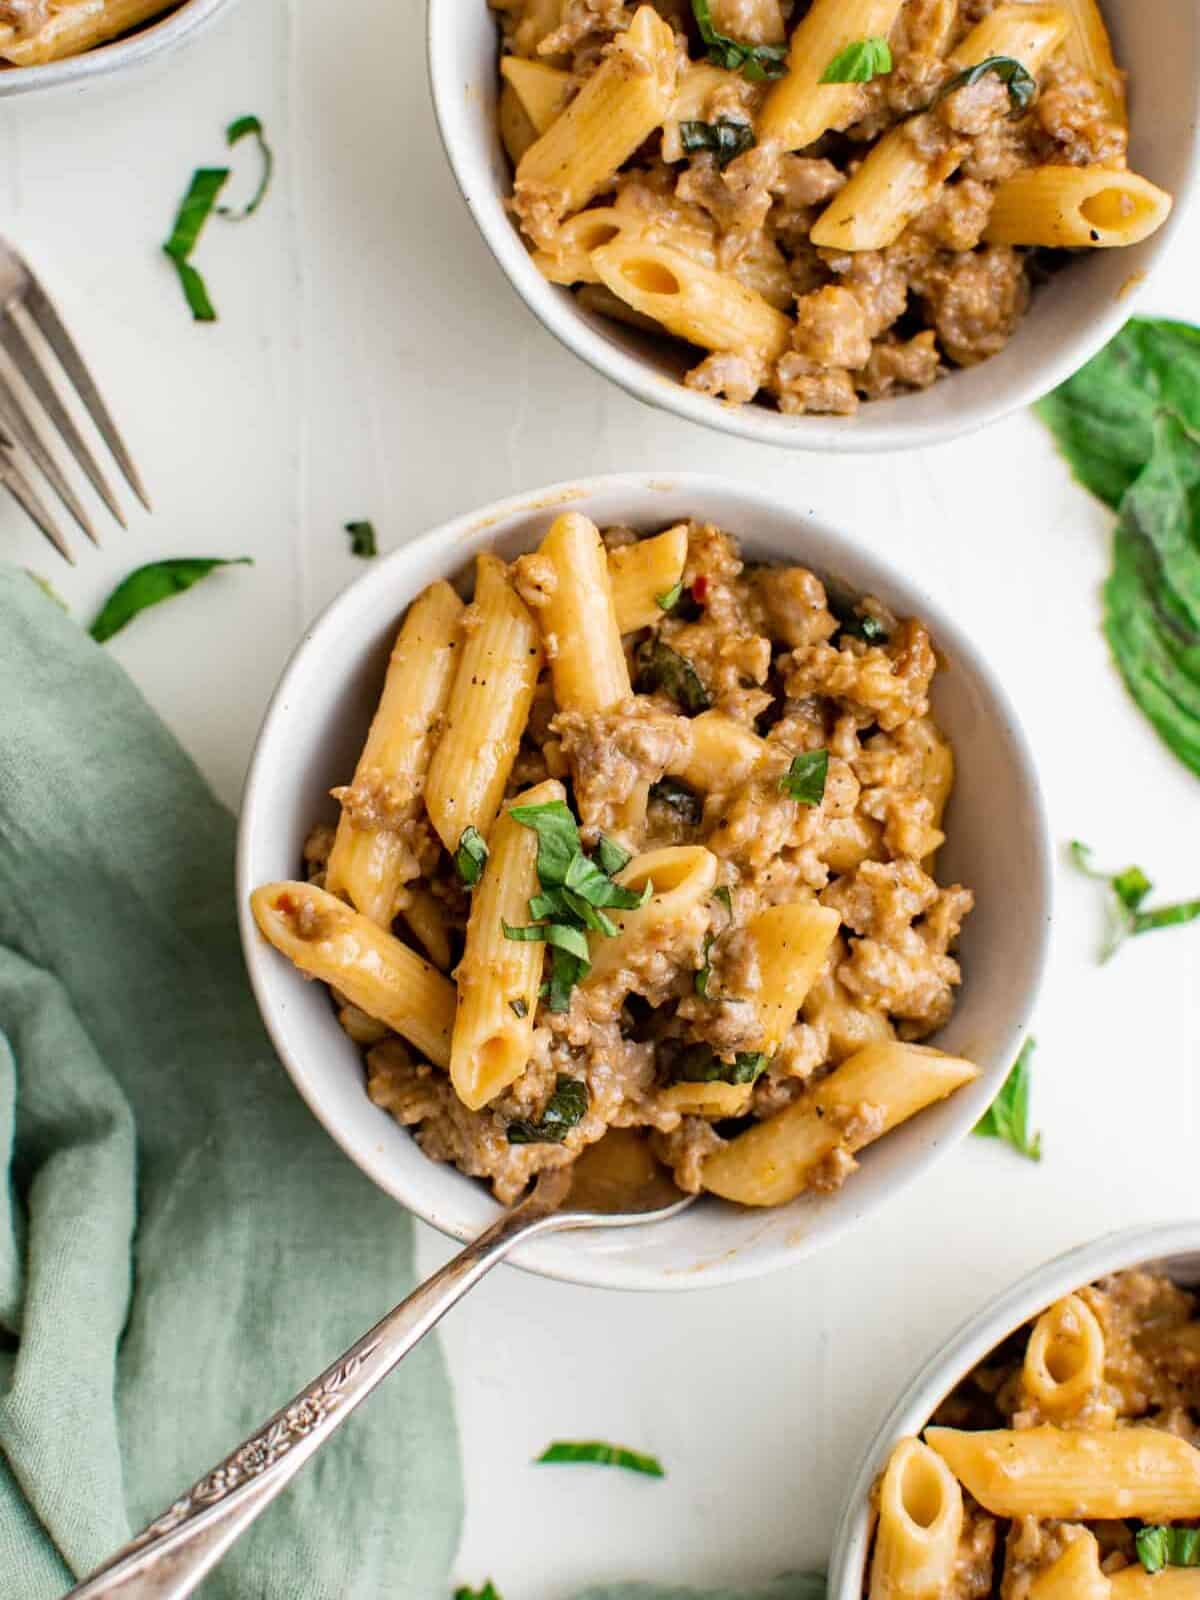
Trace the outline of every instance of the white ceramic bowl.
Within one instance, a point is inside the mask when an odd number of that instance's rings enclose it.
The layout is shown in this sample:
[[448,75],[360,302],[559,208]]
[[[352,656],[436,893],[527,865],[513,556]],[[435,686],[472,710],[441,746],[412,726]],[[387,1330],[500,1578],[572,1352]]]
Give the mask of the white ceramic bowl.
[[927,446],[978,428],[1041,397],[1078,368],[1110,338],[1134,309],[1135,290],[1170,244],[1195,168],[1197,123],[1200,119],[1200,11],[1177,0],[1104,0],[1119,60],[1129,69],[1133,128],[1130,164],[1176,196],[1175,214],[1155,236],[1132,249],[1100,251],[1077,261],[1040,289],[1016,335],[998,356],[973,369],[957,372],[923,392],[865,404],[855,417],[785,416],[761,404],[733,407],[683,387],[679,380],[689,364],[681,351],[581,309],[569,289],[549,284],[536,270],[503,204],[511,189],[508,165],[496,131],[498,34],[495,14],[484,0],[428,0],[428,52],[433,98],[446,151],[468,208],[516,292],[552,334],[601,373],[644,401],[730,434],[795,449],[874,452]]
[[69,87],[81,89],[103,78],[163,56],[181,44],[226,7],[232,0],[185,0],[182,4],[128,36],[79,55],[43,65],[0,70],[0,98]]
[[737,534],[751,557],[803,562],[928,623],[946,664],[935,682],[934,711],[956,746],[958,774],[939,871],[974,888],[978,902],[961,939],[964,982],[957,1011],[939,1043],[980,1063],[980,1079],[864,1153],[861,1167],[839,1192],[768,1211],[750,1211],[707,1199],[674,1221],[629,1232],[599,1232],[532,1242],[518,1257],[519,1264],[552,1277],[623,1288],[692,1288],[755,1275],[796,1261],[836,1237],[922,1171],[972,1127],[1000,1087],[1020,1043],[1037,990],[1047,939],[1052,885],[1048,837],[1034,764],[1003,689],[970,640],[905,574],[858,550],[849,536],[808,520],[761,492],[703,476],[626,475],[541,490],[457,519],[376,563],[331,605],[300,643],[274,696],[257,743],[243,799],[238,852],[239,918],[249,972],[267,1027],[300,1092],[335,1139],[377,1184],[440,1230],[462,1240],[477,1234],[497,1210],[483,1185],[423,1156],[410,1136],[366,1097],[359,1051],[339,1028],[323,987],[308,982],[261,938],[249,912],[249,894],[260,883],[297,876],[305,837],[313,823],[336,814],[328,790],[352,772],[380,690],[390,642],[406,605],[433,579],[460,573],[478,550],[495,547],[508,559],[538,543],[560,506],[568,502],[600,523],[656,530],[687,516],[704,517]]
[[828,1585],[828,1600],[861,1600],[870,1533],[869,1495],[897,1442],[920,1431],[943,1400],[976,1365],[1014,1331],[1063,1296],[1110,1273],[1141,1266],[1157,1267],[1185,1286],[1200,1285],[1200,1220],[1144,1226],[1115,1233],[1066,1253],[1041,1266],[983,1308],[918,1372],[887,1416],[862,1458],[835,1535]]

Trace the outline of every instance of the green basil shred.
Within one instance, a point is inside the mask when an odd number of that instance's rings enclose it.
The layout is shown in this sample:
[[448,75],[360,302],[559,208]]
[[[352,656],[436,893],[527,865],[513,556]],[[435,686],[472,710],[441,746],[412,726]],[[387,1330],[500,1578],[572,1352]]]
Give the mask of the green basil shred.
[[1029,1037],[1024,1043],[1008,1076],[994,1102],[974,1129],[977,1136],[999,1138],[1010,1145],[1016,1152],[1035,1162],[1041,1161],[1041,1134],[1029,1135],[1029,1099],[1031,1076],[1031,1060],[1036,1041]]
[[600,1441],[558,1441],[551,1444],[536,1460],[536,1464],[589,1464],[620,1468],[656,1478],[665,1477],[665,1471],[657,1457]]
[[556,1077],[556,1087],[537,1121],[518,1119],[507,1124],[506,1135],[509,1144],[518,1145],[537,1143],[562,1143],[570,1130],[578,1124],[588,1110],[589,1098],[586,1085],[580,1080],[561,1073]]
[[1138,1530],[1135,1536],[1135,1545],[1138,1557],[1147,1574],[1157,1573],[1167,1566],[1180,1567],[1200,1567],[1200,1528],[1159,1525],[1147,1525]]
[[482,1588],[476,1590],[466,1586],[461,1586],[454,1591],[454,1600],[501,1600],[501,1597],[491,1580],[487,1580]]
[[472,825],[462,831],[454,857],[455,864],[460,880],[469,888],[474,887],[481,877],[488,858],[488,847],[481,833]]
[[836,54],[827,65],[819,81],[823,84],[840,83],[866,83],[893,70],[893,59],[888,40],[881,36],[870,36],[853,41]]
[[1188,924],[1200,918],[1200,898],[1144,909],[1144,902],[1155,887],[1140,867],[1131,866],[1112,874],[1095,868],[1092,863],[1092,851],[1078,840],[1072,840],[1069,847],[1071,860],[1087,876],[1107,884],[1113,894],[1109,906],[1108,929],[1099,956],[1101,963],[1107,962],[1127,939],[1149,931]]
[[[756,142],[753,130],[748,123],[719,117],[714,123],[697,120],[680,121],[679,128],[681,146],[686,153],[708,152],[713,154],[717,167],[722,168],[739,155],[754,147]],[[677,601],[682,591],[682,582],[671,591]],[[669,610],[672,606],[664,605],[663,610]]]
[[198,322],[215,322],[217,318],[205,281],[190,259],[209,216],[215,214],[226,220],[241,221],[253,214],[264,198],[273,171],[273,155],[264,137],[261,121],[255,116],[243,116],[231,123],[226,130],[226,144],[231,148],[246,136],[254,136],[259,146],[263,163],[260,181],[253,197],[245,207],[235,208],[217,205],[217,199],[230,176],[229,167],[196,169],[177,213],[170,236],[163,246],[164,252],[173,264],[194,320]]
[[649,785],[648,800],[663,804],[674,810],[683,822],[690,826],[698,826],[703,817],[703,801],[700,795],[680,780],[668,776]]
[[344,528],[350,539],[351,553],[355,556],[366,559],[375,557],[378,553],[375,530],[372,522],[368,520],[359,520],[345,523]]
[[702,40],[707,48],[708,59],[714,64],[734,72],[740,71],[747,80],[756,81],[780,77],[786,72],[787,46],[774,44],[755,44],[737,40],[718,31],[712,21],[709,0],[691,0],[692,9]]
[[[683,582],[681,578],[677,583],[664,593],[655,597],[655,603],[664,613],[669,613],[677,606],[683,591]],[[681,127],[691,125],[681,123]]]
[[791,762],[788,772],[779,779],[779,789],[804,806],[813,807],[820,805],[824,796],[829,764],[829,753],[827,748],[796,755]]
[[943,85],[936,99],[940,100],[956,90],[977,83],[987,74],[996,74],[1007,88],[1013,115],[1019,115],[1029,108],[1036,96],[1037,82],[1019,60],[1006,56],[992,56],[956,74]]
[[231,221],[242,221],[254,214],[262,203],[273,175],[274,165],[273,151],[267,142],[260,119],[252,114],[236,118],[226,129],[226,144],[231,148],[244,138],[250,136],[254,138],[258,146],[262,162],[260,179],[252,198],[243,208],[220,206],[216,208],[219,215]]
[[136,569],[125,578],[108,597],[89,629],[92,638],[102,644],[126,626],[139,613],[189,588],[219,567],[253,563],[252,557],[236,558],[175,558],[148,564]]
[[768,1058],[764,1052],[738,1052],[732,1061],[723,1060],[708,1044],[698,1043],[689,1046],[681,1052],[671,1068],[671,1082],[720,1082],[736,1085],[753,1084],[766,1068]]
[[711,697],[691,662],[655,636],[642,642],[635,653],[638,692],[651,693],[660,688],[671,696],[683,710],[692,715],[708,710],[712,704]]

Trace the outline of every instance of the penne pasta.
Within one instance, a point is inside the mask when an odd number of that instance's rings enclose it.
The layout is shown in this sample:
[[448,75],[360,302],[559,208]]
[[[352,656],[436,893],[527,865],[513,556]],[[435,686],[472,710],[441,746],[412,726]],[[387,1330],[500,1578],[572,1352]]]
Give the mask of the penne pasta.
[[972,28],[948,58],[948,64],[959,72],[991,58],[1006,57],[1019,61],[1031,75],[1036,77],[1065,39],[1071,24],[1065,8],[1055,0],[1010,0],[995,7]]
[[862,39],[889,36],[904,0],[815,0],[791,34],[786,75],[773,86],[760,120],[759,137],[790,151],[806,148],[828,131],[843,129],[861,115],[865,97],[860,83],[822,83],[822,77],[833,61],[847,47]]
[[1047,1419],[1060,1423],[1076,1415],[1097,1393],[1104,1379],[1105,1337],[1093,1312],[1079,1296],[1071,1294],[1040,1315],[1027,1345],[1023,1374],[1024,1392]]
[[622,635],[659,623],[665,615],[660,601],[670,593],[681,580],[688,549],[688,532],[686,524],[679,524],[661,534],[610,550],[606,557],[618,632]]
[[411,841],[411,825],[418,812],[433,743],[446,708],[462,643],[461,626],[463,602],[447,582],[439,581],[425,590],[412,605],[393,645],[383,692],[350,787],[336,792],[343,805],[326,871],[326,889],[348,899],[355,908],[382,926],[389,926],[397,912],[403,885],[420,872]]
[[1043,1424],[1029,1429],[968,1432],[938,1427],[926,1430],[926,1442],[941,1455],[964,1488],[992,1515],[1011,1517],[1030,1515],[1073,1519],[1138,1517],[1153,1521],[1200,1517],[1200,1452],[1184,1439],[1158,1428],[1137,1425],[1100,1431],[1066,1430]]
[[917,1438],[903,1440],[892,1453],[880,1487],[878,1523],[870,1572],[869,1600],[939,1600],[952,1593],[963,1519],[962,1491],[943,1461]]
[[320,887],[302,882],[278,882],[255,889],[250,900],[257,925],[268,941],[305,973],[336,988],[354,1006],[409,1041],[436,1066],[448,1067],[455,1006],[455,989],[450,980],[381,927]]
[[176,0],[94,0],[61,0],[34,32],[26,33],[9,24],[0,23],[0,61],[17,66],[43,65],[82,53],[112,40],[171,9]]
[[444,905],[427,888],[411,887],[404,891],[400,905],[400,914],[409,930],[424,949],[430,960],[442,971],[449,971],[452,961],[450,936],[446,921]]
[[717,1082],[681,1082],[662,1090],[658,1101],[663,1107],[683,1114],[714,1118],[736,1117],[746,1113],[752,1098],[754,1085]]
[[603,711],[630,697],[631,687],[617,619],[607,556],[598,531],[588,518],[569,511],[557,517],[538,550],[552,573],[538,617],[549,661],[556,703],[560,710]]
[[[450,1060],[450,1078],[461,1102],[476,1111],[507,1089],[524,1071],[530,1056],[545,947],[541,942],[516,942],[504,937],[504,923],[517,927],[529,922],[529,899],[539,891],[536,869],[538,842],[536,834],[513,818],[507,806],[492,828],[489,857],[473,895],[464,953],[456,972],[458,996]],[[537,805],[566,800],[563,785],[551,779],[519,795],[513,805]]]
[[506,82],[501,87],[498,102],[497,120],[502,143],[511,162],[516,166],[525,153],[536,141],[538,135],[511,84]]
[[734,1139],[704,1161],[701,1179],[704,1189],[747,1206],[783,1205],[807,1189],[836,1150],[852,1154],[931,1104],[946,1097],[979,1074],[974,1064],[926,1047],[887,1042],[869,1045],[850,1057],[804,1096]]
[[[1200,1569],[1168,1567],[1154,1574],[1147,1573],[1138,1565],[1131,1565],[1111,1575],[1107,1582],[1107,1597],[1096,1593],[1095,1600],[1197,1600],[1200,1595]],[[1060,1600],[1069,1600],[1065,1593]],[[1094,1600],[1089,1593],[1085,1600]]]
[[1110,1600],[1110,1583],[1100,1567],[1099,1547],[1092,1532],[1080,1529],[1056,1561],[1035,1576],[1028,1590],[1029,1600]]
[[508,581],[504,563],[494,556],[482,553],[477,559],[476,588],[465,639],[446,708],[444,730],[431,759],[425,791],[425,807],[446,849],[453,853],[467,827],[475,827],[486,838],[496,816],[526,722],[543,659],[536,623]]
[[999,186],[984,236],[990,243],[1067,248],[1114,248],[1140,243],[1163,225],[1172,210],[1172,197],[1136,173],[1105,167],[1042,166],[1021,171]]
[[583,986],[587,989],[612,980],[619,971],[644,959],[661,931],[683,923],[691,911],[708,899],[716,882],[717,860],[709,850],[699,846],[669,846],[634,857],[616,877],[617,884],[637,892],[650,882],[654,889],[646,904],[636,909],[611,912],[618,931],[616,937],[593,935],[590,941],[591,971]]
[[753,1048],[771,1056],[795,1021],[798,1012],[827,957],[840,926],[839,914],[811,900],[770,906],[756,913],[747,926],[760,976],[760,988],[754,997],[763,1029]]
[[1065,55],[1094,81],[1100,92],[1106,114],[1120,124],[1127,125],[1125,74],[1118,69],[1114,60],[1110,37],[1097,0],[1058,0],[1069,19],[1069,29],[1063,45]]
[[694,717],[689,724],[689,746],[683,755],[669,765],[668,771],[702,793],[737,787],[747,780],[761,759],[767,747],[765,741],[750,729],[718,710],[711,710]]
[[570,73],[541,61],[510,55],[501,59],[500,68],[502,77],[511,88],[536,136],[543,134],[562,111],[575,87],[575,80]]

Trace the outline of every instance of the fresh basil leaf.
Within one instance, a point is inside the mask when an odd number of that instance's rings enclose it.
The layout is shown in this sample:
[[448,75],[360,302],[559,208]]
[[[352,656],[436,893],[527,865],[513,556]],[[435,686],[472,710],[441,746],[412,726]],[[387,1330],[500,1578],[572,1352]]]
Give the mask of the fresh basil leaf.
[[646,640],[638,647],[635,658],[638,692],[649,693],[662,688],[689,714],[694,715],[711,708],[711,697],[691,662],[656,637]]
[[[737,156],[754,147],[756,141],[752,127],[747,123],[719,117],[714,123],[697,120],[682,120],[679,125],[680,143],[686,153],[708,152],[713,154],[718,168],[723,168]],[[668,604],[666,596],[658,598],[657,603],[666,611],[670,611],[681,596],[683,586],[681,580],[668,594],[673,597]]]
[[372,522],[368,520],[347,522],[344,526],[346,532],[350,537],[351,554],[361,558],[373,558],[378,554],[375,530]]
[[567,870],[564,887],[581,897],[595,907],[605,907],[621,909],[635,909],[645,904],[654,890],[652,884],[648,881],[639,892],[614,883],[609,875],[582,853],[573,859]]
[[830,60],[819,80],[821,84],[842,83],[866,83],[893,70],[893,59],[888,40],[881,36],[871,36],[851,42]]
[[559,1441],[550,1445],[536,1460],[536,1464],[590,1464],[620,1468],[656,1478],[663,1478],[666,1472],[656,1457],[598,1441]]
[[586,964],[588,960],[588,946],[586,934],[582,928],[554,922],[515,926],[502,920],[503,937],[515,942],[544,942],[567,952]]
[[582,850],[577,824],[568,806],[563,801],[552,801],[540,805],[511,807],[509,813],[518,822],[536,832],[538,840],[537,875],[543,890],[563,886],[572,861]]
[[1134,866],[1113,876],[1111,881],[1113,889],[1121,903],[1128,909],[1136,912],[1154,887],[1140,867]]
[[607,836],[600,834],[596,853],[603,871],[613,878],[632,860],[633,855]]
[[564,1014],[570,1010],[572,990],[590,972],[590,962],[561,947],[553,947],[551,954],[551,977],[546,987],[547,1001],[550,1012]]
[[1176,902],[1147,910],[1142,909],[1146,898],[1153,891],[1153,884],[1139,866],[1131,866],[1113,875],[1093,867],[1091,850],[1076,839],[1070,843],[1070,856],[1076,866],[1089,877],[1107,883],[1113,895],[1109,908],[1109,928],[1099,957],[1102,963],[1110,959],[1127,938],[1158,929],[1184,925],[1200,919],[1200,899]]
[[217,206],[217,213],[228,220],[242,221],[254,214],[262,203],[270,183],[274,167],[274,154],[265,137],[261,121],[257,116],[247,115],[237,119],[229,125],[226,131],[227,145],[232,148],[243,138],[250,136],[254,138],[258,146],[262,162],[260,179],[255,192],[248,204],[240,208]]
[[480,1590],[474,1590],[467,1586],[461,1586],[454,1591],[454,1600],[501,1600],[501,1596],[489,1579]]
[[237,558],[175,558],[148,564],[136,569],[120,583],[105,602],[89,630],[91,637],[102,644],[127,625],[140,612],[187,589],[219,567],[253,563],[251,557]]
[[598,909],[587,900],[567,887],[560,891],[567,906],[572,914],[584,927],[600,933],[608,937],[615,937],[618,931],[617,927],[604,911]]
[[64,611],[69,613],[70,608],[67,603],[56,590],[47,578],[28,569],[24,569],[29,578],[44,594]]
[[1167,1540],[1168,1528],[1161,1525],[1142,1527],[1135,1536],[1135,1545],[1138,1557],[1145,1571],[1149,1574],[1155,1574],[1167,1565]]
[[[662,611],[669,613],[674,610],[680,599],[683,591],[683,583],[681,579],[667,591],[655,597],[655,603]],[[680,126],[688,126],[687,123]]]
[[1031,1059],[1036,1042],[1029,1037],[1023,1044],[1016,1061],[994,1102],[973,1130],[978,1136],[998,1138],[1006,1142],[1018,1153],[1037,1163],[1041,1160],[1041,1134],[1029,1135],[1029,1098],[1031,1075]]
[[700,998],[708,998],[708,990],[711,977],[710,953],[717,936],[714,932],[709,931],[704,937],[702,951],[702,966],[694,973],[693,982],[694,991]]
[[174,265],[194,320],[200,322],[214,322],[217,317],[202,276],[190,263],[189,258],[214,207],[217,196],[230,175],[230,169],[197,169],[193,174],[189,188],[178,210],[170,236],[162,248]]
[[1138,1557],[1145,1571],[1151,1575],[1166,1567],[1200,1567],[1200,1529],[1192,1527],[1178,1527],[1162,1525],[1147,1525],[1138,1530],[1135,1536],[1135,1544]]
[[680,780],[668,776],[650,785],[648,799],[667,805],[678,814],[682,821],[691,826],[698,826],[703,816],[703,801],[701,796]]
[[468,887],[474,887],[482,875],[489,853],[486,843],[479,831],[473,826],[468,826],[461,835],[454,859],[460,880]]
[[1018,115],[1027,110],[1036,98],[1037,82],[1020,61],[1008,56],[992,56],[954,75],[942,88],[936,98],[941,99],[960,88],[975,84],[988,74],[993,72],[1007,87],[1013,114]]
[[1137,911],[1133,918],[1132,932],[1134,935],[1157,929],[1188,924],[1200,918],[1200,899],[1182,902],[1146,911]]
[[829,765],[829,753],[827,748],[796,755],[792,760],[788,772],[779,779],[779,789],[804,806],[813,807],[820,805],[824,797]]
[[754,1083],[766,1068],[768,1058],[763,1052],[739,1052],[732,1062],[721,1059],[708,1044],[699,1043],[688,1046],[678,1057],[671,1067],[671,1082],[721,1082],[737,1085]]
[[732,916],[732,897],[730,887],[722,885],[714,889],[713,894],[713,898],[719,901],[725,908],[728,913]]
[[708,50],[708,57],[711,62],[730,71],[740,71],[747,80],[754,81],[780,77],[787,71],[787,45],[754,44],[736,40],[719,32],[712,23],[709,0],[691,0],[693,13],[702,39]]
[[508,1123],[506,1135],[509,1144],[562,1143],[569,1131],[577,1125],[587,1112],[589,1103],[588,1091],[583,1081],[560,1073],[556,1079],[556,1087],[538,1121],[518,1119]]

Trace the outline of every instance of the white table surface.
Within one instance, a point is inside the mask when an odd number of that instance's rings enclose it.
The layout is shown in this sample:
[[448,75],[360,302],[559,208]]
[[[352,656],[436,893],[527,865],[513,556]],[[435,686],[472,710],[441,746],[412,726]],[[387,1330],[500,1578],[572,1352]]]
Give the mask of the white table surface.
[[[978,635],[1014,694],[1039,754],[1055,835],[1089,840],[1104,863],[1140,862],[1168,896],[1200,893],[1196,779],[1170,757],[1123,693],[1097,625],[1110,519],[1071,482],[1037,421],[1024,414],[957,444],[895,458],[814,458],[723,439],[633,402],[558,347],[513,298],[459,201],[432,124],[418,2],[370,5],[372,24],[342,29],[331,54],[325,7],[294,0],[248,0],[163,70],[81,98],[0,102],[0,223],[44,273],[126,430],[157,503],[69,572],[8,503],[0,503],[0,553],[50,577],[82,620],[131,566],[167,555],[252,555],[257,565],[222,574],[141,618],[110,646],[232,806],[269,691],[305,623],[359,573],[341,526],[369,516],[386,550],[451,515],[556,479],[627,468],[706,469],[764,484],[907,563]],[[465,1461],[468,1513],[457,1573],[464,1581],[493,1576],[507,1600],[560,1600],[588,1581],[631,1576],[695,1583],[762,1578],[824,1558],[851,1465],[899,1382],[983,1299],[1049,1255],[1119,1225],[1197,1212],[1200,928],[1152,934],[1099,970],[1100,890],[1061,872],[1055,948],[1037,1021],[1036,1116],[1047,1150],[1040,1168],[974,1139],[832,1251],[766,1281],[656,1298],[563,1287],[502,1268],[446,1325]],[[222,320],[193,327],[160,246],[193,166],[220,163],[224,124],[247,111],[263,116],[279,156],[278,179],[263,212],[243,227],[211,225],[198,254]],[[667,1480],[526,1465],[549,1439],[591,1435],[658,1452]],[[1200,225],[1194,216],[1144,302],[1149,309],[1195,318]],[[422,1226],[421,1261],[430,1269],[450,1251]]]

